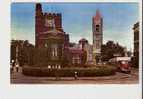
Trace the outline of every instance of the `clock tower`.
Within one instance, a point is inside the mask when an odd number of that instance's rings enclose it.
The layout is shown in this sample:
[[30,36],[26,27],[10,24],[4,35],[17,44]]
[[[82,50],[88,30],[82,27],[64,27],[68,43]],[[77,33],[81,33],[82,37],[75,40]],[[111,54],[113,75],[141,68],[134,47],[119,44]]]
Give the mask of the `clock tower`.
[[96,14],[93,18],[92,20],[92,24],[93,38],[93,54],[94,62],[99,63],[101,60],[101,48],[103,40],[103,20],[101,15],[98,9],[96,12]]

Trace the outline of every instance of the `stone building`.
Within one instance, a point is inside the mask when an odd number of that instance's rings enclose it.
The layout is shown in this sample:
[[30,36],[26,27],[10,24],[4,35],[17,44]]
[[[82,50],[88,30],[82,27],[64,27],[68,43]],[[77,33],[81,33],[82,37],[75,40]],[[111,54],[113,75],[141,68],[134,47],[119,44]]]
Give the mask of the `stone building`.
[[93,59],[94,63],[98,63],[100,61],[101,55],[101,48],[103,40],[103,19],[98,9],[96,12],[96,14],[93,18],[92,20],[92,24],[93,38],[93,57],[94,61]]
[[86,51],[86,64],[93,64],[93,54],[92,45],[91,45],[87,42],[89,41],[84,38],[80,39],[82,40],[79,40],[79,45],[82,49],[82,50]]
[[[69,35],[65,33],[62,27],[62,17],[61,13],[45,13],[42,11],[42,7],[40,3],[38,3],[36,4],[35,23],[35,40],[36,48],[34,52],[35,52],[34,61],[35,64],[45,66],[43,65],[53,68],[55,68],[65,66],[63,67],[67,66],[71,64],[82,64],[83,54],[83,53],[82,49],[78,48],[77,45],[79,44],[70,44],[69,40]],[[71,47],[70,45],[71,45],[73,46]],[[40,58],[40,59],[38,58],[39,56]]]
[[133,66],[135,67],[139,67],[139,23],[138,21],[135,25],[134,23],[133,29],[134,33],[133,31],[134,35],[134,49],[133,62]]
[[45,13],[42,11],[42,7],[40,3],[37,3],[36,5],[35,22],[35,42],[37,50],[38,51],[43,49],[43,51],[46,50],[47,57],[45,57],[42,59],[43,63],[44,64],[48,65],[57,66],[61,65],[63,60],[64,54],[64,48],[68,47],[69,40],[69,36],[63,31],[62,24],[62,17],[60,13]]
[[83,53],[82,49],[74,47],[70,47],[69,50],[69,57],[68,55],[69,59],[70,57],[69,64],[74,65],[79,65],[83,63],[82,61]]
[[64,32],[62,25],[62,17],[61,13],[53,13],[43,12],[42,9],[42,5],[39,3],[36,4],[35,13],[35,46],[27,47],[27,45],[23,45],[23,44],[27,44],[26,42],[20,41],[16,41],[19,43],[14,43],[16,42],[12,41],[11,46],[11,55],[11,59],[16,59],[15,56],[12,55],[16,53],[16,48],[17,44],[22,44],[22,46],[23,47],[19,46],[22,50],[20,51],[22,54],[19,60],[21,59],[21,63],[24,64],[31,66],[36,66],[52,68],[58,68],[70,66],[85,66],[83,65],[92,61],[92,47],[88,42],[86,39],[81,39],[78,44],[69,42],[69,36],[68,34]]

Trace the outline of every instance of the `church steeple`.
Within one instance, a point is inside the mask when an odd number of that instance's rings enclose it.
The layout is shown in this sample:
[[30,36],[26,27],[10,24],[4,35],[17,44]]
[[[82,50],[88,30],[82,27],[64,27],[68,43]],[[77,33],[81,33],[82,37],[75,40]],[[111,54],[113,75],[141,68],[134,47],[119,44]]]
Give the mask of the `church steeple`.
[[102,17],[99,10],[96,10],[96,14],[97,15],[93,16],[92,23],[93,37],[93,55],[94,59],[95,59],[97,60],[93,60],[97,63],[98,63],[101,57],[101,48],[103,40],[102,41],[103,37],[103,34],[102,36],[103,33],[102,34],[103,31],[103,22]]
[[96,15],[97,17],[101,17],[99,9],[96,10]]
[[94,16],[95,20],[96,18],[97,20],[102,18],[101,14],[100,13],[99,9],[96,10],[96,15]]

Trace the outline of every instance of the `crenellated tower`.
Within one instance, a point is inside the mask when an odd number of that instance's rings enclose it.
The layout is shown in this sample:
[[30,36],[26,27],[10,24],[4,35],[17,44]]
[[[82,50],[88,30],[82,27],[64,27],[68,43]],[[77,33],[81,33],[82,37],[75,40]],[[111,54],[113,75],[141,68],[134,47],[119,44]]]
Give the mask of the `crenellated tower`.
[[45,41],[45,37],[47,37],[48,33],[47,35],[48,31],[50,31],[54,29],[59,32],[63,32],[64,33],[63,29],[62,28],[62,18],[61,13],[53,13],[45,12],[45,14],[42,10],[42,5],[39,3],[36,4],[35,19],[35,43],[36,47],[40,47],[44,46]]

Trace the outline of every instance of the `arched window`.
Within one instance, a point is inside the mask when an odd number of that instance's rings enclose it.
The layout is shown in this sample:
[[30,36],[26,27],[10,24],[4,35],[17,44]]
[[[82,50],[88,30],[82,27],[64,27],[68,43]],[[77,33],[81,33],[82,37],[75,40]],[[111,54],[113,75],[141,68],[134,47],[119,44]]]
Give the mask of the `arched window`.
[[54,58],[58,56],[58,48],[57,44],[53,44],[52,47],[52,57]]
[[99,25],[96,25],[96,31],[99,32]]

